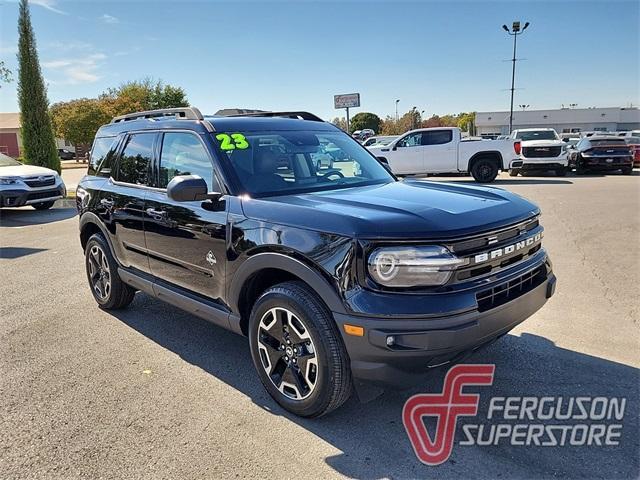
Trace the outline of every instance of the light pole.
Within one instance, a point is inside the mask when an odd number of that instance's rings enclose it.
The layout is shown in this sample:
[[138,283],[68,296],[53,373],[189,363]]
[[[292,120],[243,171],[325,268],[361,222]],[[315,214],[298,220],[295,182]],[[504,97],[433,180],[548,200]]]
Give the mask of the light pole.
[[400,99],[396,99],[395,102],[395,117],[397,123],[398,121],[398,105],[400,101]]
[[416,127],[416,122],[417,118],[416,117],[417,112],[417,108],[418,107],[414,106],[411,111],[412,113],[412,129],[415,129]]
[[501,26],[509,35],[513,36],[514,41],[513,46],[512,70],[511,93],[510,109],[509,124],[509,133],[511,133],[513,125],[513,107],[515,84],[515,76],[516,60],[517,37],[523,33],[531,23],[527,22],[525,24],[521,30],[519,21],[514,21],[511,30],[505,25]]

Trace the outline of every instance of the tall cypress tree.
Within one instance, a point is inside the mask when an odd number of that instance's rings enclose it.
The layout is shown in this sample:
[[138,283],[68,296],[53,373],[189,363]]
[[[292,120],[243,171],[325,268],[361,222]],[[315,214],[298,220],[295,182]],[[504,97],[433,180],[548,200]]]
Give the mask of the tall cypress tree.
[[18,87],[18,96],[21,113],[21,129],[23,156],[27,163],[47,167],[60,172],[60,163],[48,109],[48,100],[38,58],[35,38],[31,22],[29,8],[27,0],[20,0],[18,25],[19,39],[19,47],[18,56],[19,64]]

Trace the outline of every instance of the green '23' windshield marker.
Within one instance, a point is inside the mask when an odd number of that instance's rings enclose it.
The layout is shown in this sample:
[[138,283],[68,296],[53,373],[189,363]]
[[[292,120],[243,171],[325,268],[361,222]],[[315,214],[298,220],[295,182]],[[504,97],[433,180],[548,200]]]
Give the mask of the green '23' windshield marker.
[[250,146],[246,139],[244,135],[240,133],[234,133],[230,135],[222,133],[215,136],[220,143],[221,150],[246,149]]

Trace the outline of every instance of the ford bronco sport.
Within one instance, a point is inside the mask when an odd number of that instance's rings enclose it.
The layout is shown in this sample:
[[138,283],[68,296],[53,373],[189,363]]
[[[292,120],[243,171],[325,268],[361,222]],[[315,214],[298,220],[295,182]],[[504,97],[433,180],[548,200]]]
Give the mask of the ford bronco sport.
[[[555,280],[550,260],[541,245],[543,230],[536,205],[501,189],[412,180],[398,181],[372,154],[342,131],[307,112],[270,112],[222,117],[204,117],[195,107],[136,113],[116,118],[98,130],[90,155],[89,170],[77,189],[81,239],[91,291],[101,309],[120,309],[130,304],[139,290],[247,337],[254,365],[267,391],[283,408],[302,416],[320,416],[340,406],[355,388],[361,399],[371,398],[387,387],[408,387],[432,367],[454,361],[496,339],[537,311],[554,294]],[[341,150],[329,167],[318,170],[315,158],[321,145],[330,144]]]

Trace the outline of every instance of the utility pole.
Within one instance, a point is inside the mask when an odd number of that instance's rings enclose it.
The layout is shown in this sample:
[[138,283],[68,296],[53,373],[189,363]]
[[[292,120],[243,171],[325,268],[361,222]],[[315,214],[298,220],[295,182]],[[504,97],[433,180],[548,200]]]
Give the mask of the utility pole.
[[501,26],[509,35],[513,36],[513,50],[512,67],[511,92],[510,110],[509,123],[509,135],[513,128],[513,104],[514,100],[515,80],[516,63],[517,59],[516,57],[517,45],[517,37],[523,33],[531,23],[527,22],[521,30],[519,21],[514,21],[511,30],[505,25]]

